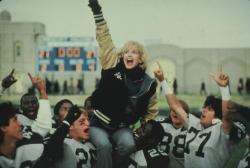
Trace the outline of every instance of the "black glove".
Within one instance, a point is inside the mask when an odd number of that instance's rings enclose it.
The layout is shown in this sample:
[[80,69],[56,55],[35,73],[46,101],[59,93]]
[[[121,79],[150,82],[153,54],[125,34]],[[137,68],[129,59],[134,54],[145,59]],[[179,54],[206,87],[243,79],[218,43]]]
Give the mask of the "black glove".
[[64,119],[66,121],[71,125],[73,122],[79,118],[81,114],[81,110],[80,109],[77,105],[73,105],[69,110],[69,111]]
[[164,135],[164,130],[160,123],[153,120],[150,120],[144,124],[134,132],[134,138],[136,146],[137,151],[138,150],[150,148],[156,146],[162,139]]
[[88,6],[91,8],[94,15],[101,14],[102,12],[101,11],[101,7],[99,3],[98,4],[98,0],[89,0],[89,2]]
[[7,89],[8,88],[18,80],[16,79],[15,79],[13,75],[15,70],[16,69],[12,69],[11,73],[2,80],[1,85],[3,89]]

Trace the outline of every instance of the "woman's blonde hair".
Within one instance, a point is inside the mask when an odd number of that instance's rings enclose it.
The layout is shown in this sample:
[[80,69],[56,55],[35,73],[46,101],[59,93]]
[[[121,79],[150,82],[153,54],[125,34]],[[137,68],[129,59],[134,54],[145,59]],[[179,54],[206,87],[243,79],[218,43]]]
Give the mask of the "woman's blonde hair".
[[145,47],[143,45],[136,41],[129,41],[125,43],[123,47],[122,47],[120,52],[119,54],[121,58],[123,57],[124,53],[126,53],[129,49],[133,48],[139,52],[140,58],[142,62],[139,66],[144,70],[146,70],[147,66],[147,57],[148,57]]

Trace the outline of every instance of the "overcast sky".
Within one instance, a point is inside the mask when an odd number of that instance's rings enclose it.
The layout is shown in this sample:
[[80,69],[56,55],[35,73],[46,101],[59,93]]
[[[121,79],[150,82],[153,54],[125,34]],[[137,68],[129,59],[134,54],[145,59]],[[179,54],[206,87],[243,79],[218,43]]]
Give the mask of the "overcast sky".
[[[165,43],[177,45],[184,47],[250,47],[250,0],[100,0],[103,10],[104,15],[108,23],[114,41],[119,47],[128,40],[137,40],[141,42],[158,41]],[[46,32],[48,36],[95,36],[94,23],[91,11],[87,5],[89,0],[2,0],[0,3],[0,11],[7,10],[12,13],[12,21],[17,22],[43,22],[46,26]]]

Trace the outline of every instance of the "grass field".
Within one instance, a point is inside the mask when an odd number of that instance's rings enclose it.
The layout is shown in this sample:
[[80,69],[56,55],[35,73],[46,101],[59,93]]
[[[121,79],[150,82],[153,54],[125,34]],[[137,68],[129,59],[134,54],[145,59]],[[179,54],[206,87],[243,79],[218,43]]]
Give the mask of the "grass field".
[[[204,99],[205,101],[205,96],[195,95],[179,94],[181,95],[177,95],[178,98],[183,100],[187,102],[187,103],[190,107],[192,112],[199,112],[203,104]],[[66,98],[72,100],[72,102],[81,106],[83,105],[85,98],[89,95],[49,95],[49,99],[51,103],[52,107],[53,106],[60,100]],[[236,168],[238,163],[239,159],[241,159],[243,154],[244,154],[246,143],[244,139],[243,141],[238,144],[237,148],[232,155],[232,156],[227,165],[226,168]],[[160,95],[159,98],[158,104],[160,112],[160,115],[167,116],[168,114],[168,106],[163,95]],[[250,96],[245,95],[241,96],[237,95],[232,95],[232,100],[238,103],[250,106]],[[19,102],[21,95],[4,95],[0,100],[1,101],[9,100],[10,101],[17,105],[19,104]]]

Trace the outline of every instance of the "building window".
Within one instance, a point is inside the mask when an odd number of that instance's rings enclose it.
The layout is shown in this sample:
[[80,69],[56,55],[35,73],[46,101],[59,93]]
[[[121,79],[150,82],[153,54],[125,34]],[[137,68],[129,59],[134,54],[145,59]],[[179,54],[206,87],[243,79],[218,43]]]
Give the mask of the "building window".
[[14,46],[15,48],[14,47],[15,57],[19,57],[23,55],[23,45],[21,41],[16,41]]
[[58,47],[58,55],[57,53],[58,57],[62,57],[60,58],[65,57],[65,48],[60,47],[59,49]]
[[64,64],[60,64],[56,66],[56,70],[60,72],[64,72]]
[[45,64],[41,64],[39,70],[42,72],[46,72],[48,70],[48,66]]
[[82,70],[82,64],[76,64],[75,67],[75,71],[77,72],[81,72]]
[[39,58],[46,59],[50,58],[49,57],[49,51],[41,50],[39,52]]
[[91,59],[95,57],[95,55],[94,51],[88,51],[87,54],[87,59]]

